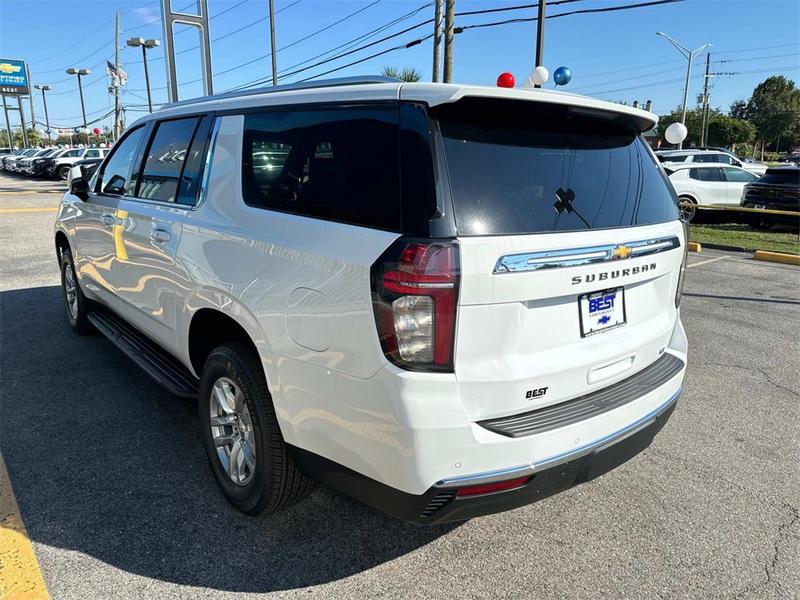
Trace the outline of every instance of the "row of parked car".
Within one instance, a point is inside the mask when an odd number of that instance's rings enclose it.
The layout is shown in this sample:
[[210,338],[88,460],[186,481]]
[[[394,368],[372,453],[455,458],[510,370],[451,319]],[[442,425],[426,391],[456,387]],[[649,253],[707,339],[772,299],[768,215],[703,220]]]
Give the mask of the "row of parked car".
[[[741,159],[724,149],[692,149],[688,150],[657,151],[656,155],[662,163],[678,196],[683,216],[687,221],[692,221],[699,212],[698,205],[715,205],[788,211],[800,211],[800,167],[792,165],[771,168],[766,165]],[[787,215],[749,214],[743,220],[755,228],[765,229],[777,225],[798,226],[798,219]]]
[[46,177],[66,180],[72,167],[78,165],[90,169],[97,166],[109,152],[111,148],[92,148],[88,147],[70,148],[34,148],[22,149],[0,148],[0,170],[6,173],[11,173],[35,177]]

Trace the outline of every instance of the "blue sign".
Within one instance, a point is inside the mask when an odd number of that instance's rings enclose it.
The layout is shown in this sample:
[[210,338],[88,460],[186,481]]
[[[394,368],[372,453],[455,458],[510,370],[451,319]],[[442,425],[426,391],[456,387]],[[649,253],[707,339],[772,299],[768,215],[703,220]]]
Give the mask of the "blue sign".
[[0,94],[7,95],[29,95],[30,91],[26,66],[24,61],[8,59],[0,59]]

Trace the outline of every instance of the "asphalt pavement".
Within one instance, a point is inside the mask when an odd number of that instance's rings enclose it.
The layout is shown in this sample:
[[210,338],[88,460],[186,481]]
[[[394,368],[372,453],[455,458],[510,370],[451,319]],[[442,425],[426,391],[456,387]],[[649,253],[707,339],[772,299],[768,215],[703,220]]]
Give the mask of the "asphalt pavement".
[[237,513],[219,495],[202,450],[194,404],[168,395],[101,336],[78,337],[71,332],[64,317],[51,231],[60,182],[28,184],[0,175],[0,448],[51,598],[236,598],[260,595],[313,598],[800,598],[800,267],[752,261],[749,255],[708,251],[690,257],[682,312],[691,345],[685,392],[670,422],[647,451],[602,478],[522,509],[452,525],[427,528],[404,524],[321,486],[306,501],[280,514],[252,518]]

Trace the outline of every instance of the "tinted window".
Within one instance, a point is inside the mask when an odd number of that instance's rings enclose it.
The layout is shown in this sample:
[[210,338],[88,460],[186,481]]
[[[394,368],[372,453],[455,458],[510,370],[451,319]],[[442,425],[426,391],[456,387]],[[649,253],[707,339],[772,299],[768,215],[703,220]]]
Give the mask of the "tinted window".
[[128,134],[115,148],[114,152],[107,163],[99,180],[100,189],[104,193],[119,195],[125,195],[132,192],[131,179],[131,173],[144,132],[144,127],[139,127]]
[[99,149],[91,149],[86,152],[84,158],[97,158],[101,156],[101,153]]
[[68,158],[81,156],[83,152],[83,150],[78,149],[74,149],[68,151],[61,155],[61,157]]
[[246,116],[243,155],[243,193],[246,204],[373,227],[395,230],[400,228],[398,116],[396,108],[365,108],[317,111],[273,112]]
[[732,182],[750,182],[755,180],[756,176],[746,171],[740,169],[729,167],[723,168],[726,180]]
[[705,168],[694,168],[690,169],[689,176],[692,179],[707,182],[721,182],[725,181],[722,173],[722,169],[718,167],[707,167]]
[[458,235],[509,234],[619,227],[662,222],[678,218],[674,193],[643,141],[631,130],[622,125],[588,116],[578,116],[565,107],[506,102],[496,105],[484,101],[483,106],[460,103],[437,111],[444,144]]
[[715,163],[719,162],[719,155],[709,154],[697,154],[692,156],[692,162],[711,163]]
[[206,146],[212,121],[211,117],[204,117],[196,129],[192,143],[188,152],[179,187],[177,200],[178,204],[193,205],[197,202],[206,155]]
[[181,174],[199,118],[192,118],[171,120],[158,123],[147,153],[136,196],[142,198],[175,203]]

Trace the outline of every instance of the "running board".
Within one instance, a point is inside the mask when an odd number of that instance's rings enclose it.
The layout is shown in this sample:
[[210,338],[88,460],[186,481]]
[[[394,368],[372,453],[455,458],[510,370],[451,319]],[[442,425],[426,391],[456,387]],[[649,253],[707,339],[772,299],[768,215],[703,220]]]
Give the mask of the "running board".
[[176,396],[190,398],[197,398],[198,392],[199,380],[190,373],[182,364],[152,341],[116,315],[102,309],[90,312],[87,316],[96,329],[104,335],[158,383]]

